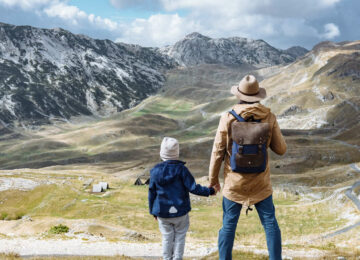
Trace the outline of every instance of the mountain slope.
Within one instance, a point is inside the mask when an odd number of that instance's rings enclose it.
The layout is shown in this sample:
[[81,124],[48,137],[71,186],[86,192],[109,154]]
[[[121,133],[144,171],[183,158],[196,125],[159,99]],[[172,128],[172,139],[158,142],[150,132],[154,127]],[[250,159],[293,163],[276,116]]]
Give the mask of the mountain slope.
[[262,84],[267,90],[269,96],[264,103],[271,107],[275,113],[279,115],[279,121],[283,128],[296,129],[315,129],[320,128],[333,129],[339,133],[350,129],[358,124],[360,117],[360,90],[359,86],[360,80],[360,42],[336,43],[327,42],[318,44],[314,49],[303,58],[296,62],[282,69],[281,72],[263,81]]
[[285,64],[295,61],[297,57],[302,56],[309,51],[301,47],[294,47],[285,51],[277,49],[271,46],[263,40],[255,40],[237,37],[213,39],[195,32],[186,36],[184,39],[176,43],[172,46],[168,46],[164,48],[160,49],[161,53],[165,54],[173,58],[180,64],[184,66],[192,66],[202,64],[218,64],[231,66],[248,65],[258,68],[281,64]]
[[62,29],[41,29],[28,26],[14,26],[0,23],[0,120],[5,124],[17,121],[34,124],[53,118],[62,118],[66,119],[76,115],[97,115],[104,116],[133,106],[163,85],[165,78],[163,74],[164,70],[172,67],[176,64],[160,54],[149,49],[134,45],[128,45],[105,40],[97,40],[81,35],[75,35]]

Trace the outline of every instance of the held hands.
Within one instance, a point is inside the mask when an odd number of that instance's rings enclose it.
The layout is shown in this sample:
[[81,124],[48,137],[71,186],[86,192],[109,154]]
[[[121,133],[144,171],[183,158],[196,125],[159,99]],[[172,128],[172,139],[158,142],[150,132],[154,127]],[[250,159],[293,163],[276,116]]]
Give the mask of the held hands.
[[220,184],[217,184],[212,187],[214,188],[216,192],[220,192],[221,188]]
[[209,188],[213,188],[215,192],[215,193],[210,196],[215,196],[221,189],[221,188],[220,184],[215,184],[217,185],[210,185]]

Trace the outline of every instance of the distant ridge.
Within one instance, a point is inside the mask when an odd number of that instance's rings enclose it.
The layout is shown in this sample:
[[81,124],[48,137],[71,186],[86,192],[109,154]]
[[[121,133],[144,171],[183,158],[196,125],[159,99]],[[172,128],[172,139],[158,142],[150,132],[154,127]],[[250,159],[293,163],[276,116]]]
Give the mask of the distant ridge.
[[285,64],[295,61],[297,58],[306,54],[308,50],[299,46],[292,47],[286,50],[279,50],[262,40],[255,40],[237,37],[212,39],[197,32],[190,33],[183,39],[175,43],[174,45],[165,47],[160,49],[161,53],[165,54],[174,59],[182,66],[192,66],[202,64],[219,64],[233,66],[237,66],[245,64],[260,68],[274,65]]

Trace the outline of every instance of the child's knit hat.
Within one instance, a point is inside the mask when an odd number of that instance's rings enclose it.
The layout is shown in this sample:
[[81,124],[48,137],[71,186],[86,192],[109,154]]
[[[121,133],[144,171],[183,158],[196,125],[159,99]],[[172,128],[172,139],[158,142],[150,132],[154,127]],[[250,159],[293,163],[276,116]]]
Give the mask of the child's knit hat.
[[168,137],[164,137],[161,144],[160,155],[161,159],[165,161],[168,160],[178,160],[179,156],[179,145],[178,141],[174,138]]

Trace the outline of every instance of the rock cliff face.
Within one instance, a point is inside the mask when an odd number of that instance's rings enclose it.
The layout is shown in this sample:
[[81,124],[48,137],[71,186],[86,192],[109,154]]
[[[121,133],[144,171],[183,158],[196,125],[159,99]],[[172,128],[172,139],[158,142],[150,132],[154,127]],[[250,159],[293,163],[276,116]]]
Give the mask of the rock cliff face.
[[250,65],[259,68],[275,65],[289,63],[295,61],[297,57],[302,56],[309,51],[301,47],[293,47],[287,50],[280,50],[273,47],[264,41],[262,40],[254,40],[245,38],[237,37],[213,39],[195,32],[186,36],[184,39],[170,46],[160,49],[161,53],[165,54],[173,58],[182,66],[192,66],[202,64],[218,64],[231,66]]
[[37,124],[53,118],[67,119],[72,116],[83,115],[92,115],[105,116],[133,106],[161,87],[165,80],[164,71],[175,66],[174,62],[149,48],[113,42],[109,40],[97,40],[81,35],[76,35],[62,29],[41,29],[28,26],[16,26],[5,24],[0,24],[0,120],[5,125],[16,121],[28,124]]

